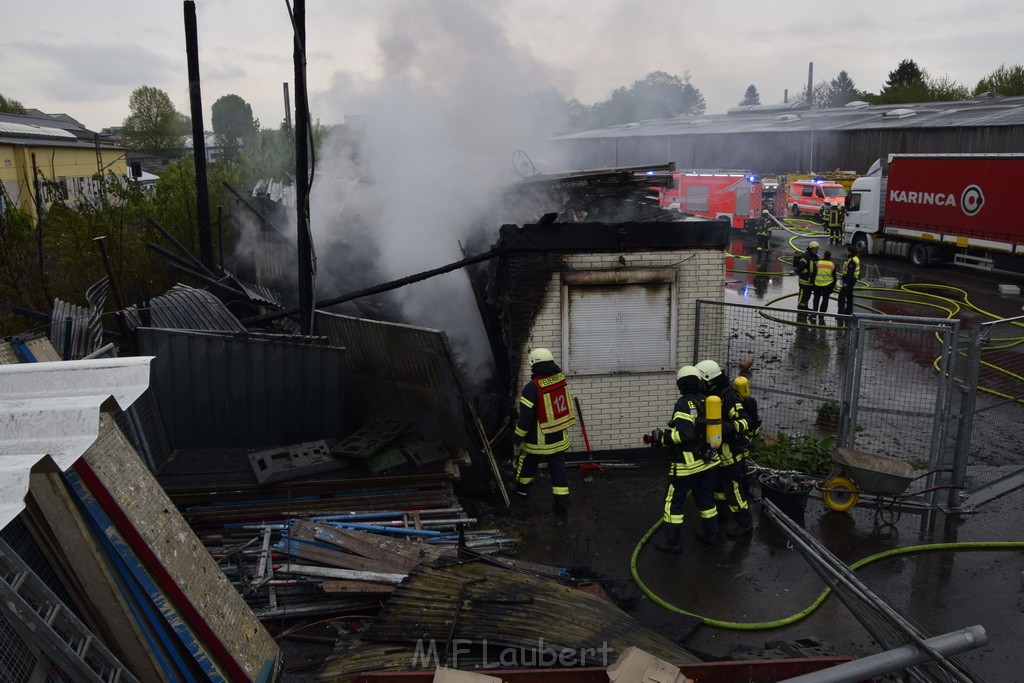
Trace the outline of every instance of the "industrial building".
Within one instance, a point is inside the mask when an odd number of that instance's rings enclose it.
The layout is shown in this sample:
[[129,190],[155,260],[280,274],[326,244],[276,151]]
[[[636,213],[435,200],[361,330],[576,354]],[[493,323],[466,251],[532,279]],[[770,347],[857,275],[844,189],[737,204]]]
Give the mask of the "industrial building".
[[737,168],[764,174],[818,173],[842,169],[864,174],[874,161],[895,153],[1000,153],[1024,151],[1024,97],[1004,97],[990,92],[967,100],[913,104],[873,105],[858,100],[840,108],[810,109],[804,101],[785,104],[736,107],[721,115],[682,116],[670,119],[646,120],[562,136],[551,142],[569,169],[614,167],[674,162],[678,170]]

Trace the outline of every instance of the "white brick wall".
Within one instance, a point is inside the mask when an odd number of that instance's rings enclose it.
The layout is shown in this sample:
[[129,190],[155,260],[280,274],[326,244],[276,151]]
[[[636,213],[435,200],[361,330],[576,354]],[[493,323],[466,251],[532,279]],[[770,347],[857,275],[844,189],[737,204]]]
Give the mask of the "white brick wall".
[[[667,423],[678,393],[675,387],[675,371],[629,374],[587,375],[567,375],[570,389],[580,399],[591,448],[596,451],[643,446],[642,435]],[[724,300],[724,254],[717,249],[622,254],[629,268],[675,267],[678,271],[676,286],[678,303],[677,358],[680,365],[691,362],[694,341],[695,303],[697,299]],[[555,272],[545,289],[544,300],[530,332],[521,362],[520,387],[528,381],[530,371],[526,357],[530,348],[547,347],[555,354],[557,362],[561,365],[562,325],[561,279]],[[567,257],[567,266],[573,270],[608,270],[622,268],[618,254],[575,254]],[[573,451],[583,451],[585,447],[580,426],[572,427]]]

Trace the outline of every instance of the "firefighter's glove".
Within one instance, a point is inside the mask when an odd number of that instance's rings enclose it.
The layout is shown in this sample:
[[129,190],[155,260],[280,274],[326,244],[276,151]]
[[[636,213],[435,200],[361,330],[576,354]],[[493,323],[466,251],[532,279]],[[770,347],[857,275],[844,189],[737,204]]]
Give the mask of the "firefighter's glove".
[[718,460],[718,450],[712,448],[708,443],[702,443],[696,450],[695,455],[701,460],[708,463]]
[[722,435],[723,439],[727,439],[734,435],[736,431],[735,424],[731,421],[723,421],[722,426]]
[[665,432],[660,429],[655,429],[649,434],[644,435],[644,442],[653,447],[665,445]]

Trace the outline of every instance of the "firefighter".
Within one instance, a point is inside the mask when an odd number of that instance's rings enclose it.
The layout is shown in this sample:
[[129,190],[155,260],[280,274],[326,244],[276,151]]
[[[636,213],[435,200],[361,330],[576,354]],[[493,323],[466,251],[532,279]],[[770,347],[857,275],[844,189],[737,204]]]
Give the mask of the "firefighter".
[[842,209],[837,205],[830,203],[823,204],[823,223],[827,230],[831,244],[841,244],[843,220]]
[[769,212],[765,209],[763,211],[756,229],[755,234],[757,241],[756,248],[758,259],[769,256],[771,251],[770,240],[773,232],[769,216]]
[[822,313],[827,312],[829,299],[836,285],[836,265],[831,259],[831,251],[826,250],[823,258],[818,260],[816,270],[811,310],[816,310]]
[[819,258],[817,252],[820,244],[816,241],[811,241],[807,246],[806,250],[795,257],[793,262],[794,270],[798,278],[799,289],[797,310],[806,311],[809,307],[809,302],[814,289],[814,284],[816,273],[816,265]]
[[751,444],[750,437],[752,422],[743,404],[743,400],[717,362],[713,360],[702,360],[696,366],[705,384],[705,393],[709,396],[714,395],[720,397],[722,404],[722,444],[714,496],[719,509],[729,509],[733,523],[727,530],[726,535],[733,538],[750,534],[753,529],[753,521],[744,492],[743,482],[746,457],[749,453]]
[[576,421],[574,404],[564,376],[548,348],[536,348],[529,353],[528,360],[531,367],[531,380],[524,386],[519,399],[519,413],[512,443],[517,454],[514,493],[520,504],[526,501],[542,456],[546,458],[552,486],[553,501],[552,510],[559,517],[567,517],[569,491],[564,454],[572,446],[568,430]]
[[680,554],[686,497],[691,491],[701,518],[701,524],[696,536],[710,546],[717,545],[719,537],[717,509],[713,495],[715,469],[718,465],[717,454],[706,442],[706,427],[703,423],[705,408],[703,384],[699,371],[694,366],[682,366],[677,373],[676,385],[680,393],[666,431],[658,429],[644,439],[653,445],[663,445],[669,448],[669,480],[664,502],[663,529],[655,544],[657,549],[671,553]]
[[838,298],[838,313],[850,316],[853,312],[853,289],[860,276],[860,261],[857,248],[852,245],[846,245],[847,257],[842,266],[840,274],[841,282]]

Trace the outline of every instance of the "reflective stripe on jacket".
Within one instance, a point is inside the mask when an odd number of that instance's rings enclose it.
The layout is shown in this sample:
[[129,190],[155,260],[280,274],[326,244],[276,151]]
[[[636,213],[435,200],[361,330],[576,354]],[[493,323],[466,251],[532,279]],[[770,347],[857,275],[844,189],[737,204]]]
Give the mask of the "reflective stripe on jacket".
[[835,263],[828,259],[821,259],[817,262],[817,266],[814,284],[818,287],[822,287],[834,285],[836,279],[835,272]]

